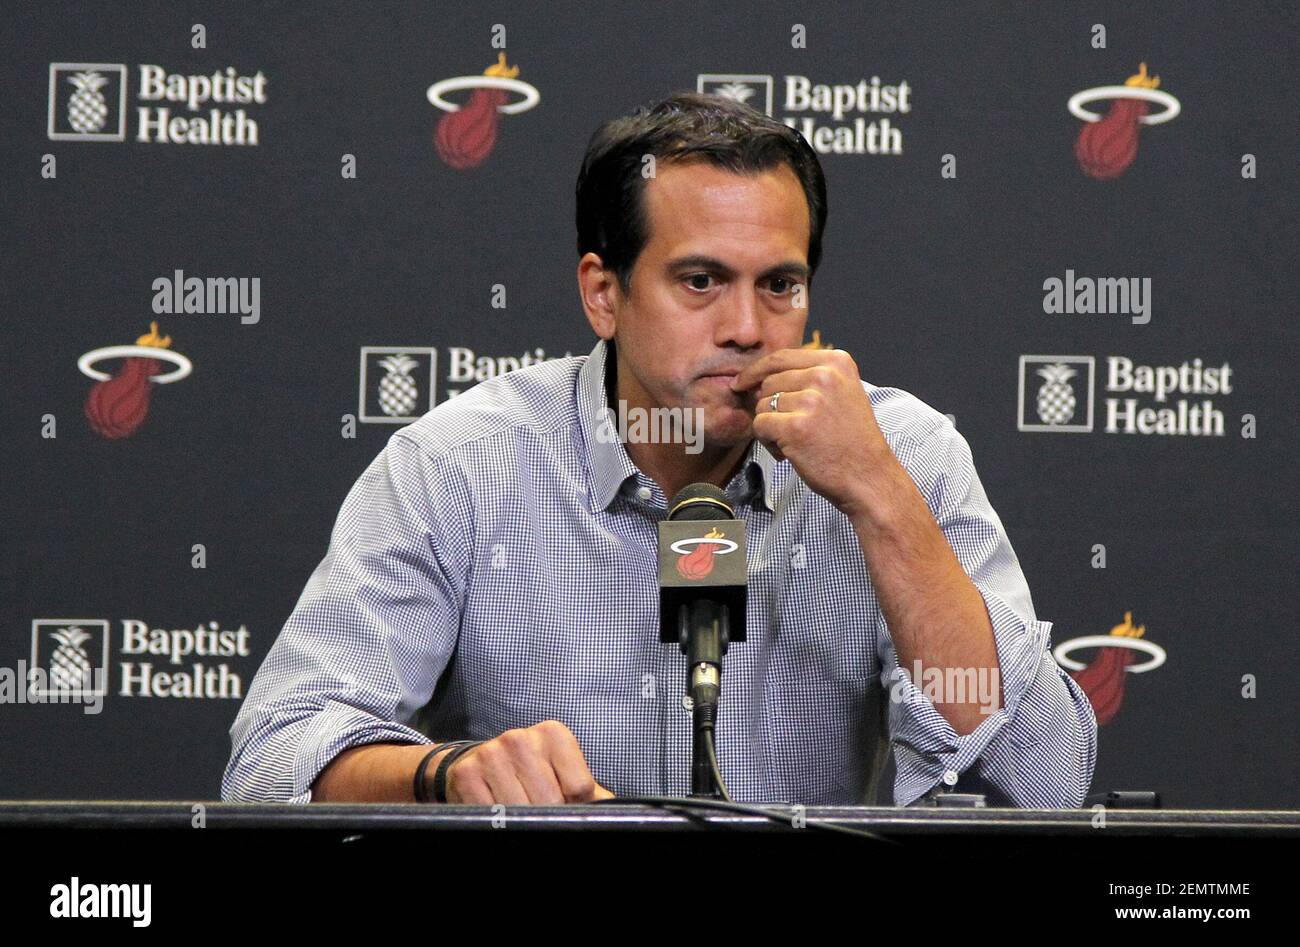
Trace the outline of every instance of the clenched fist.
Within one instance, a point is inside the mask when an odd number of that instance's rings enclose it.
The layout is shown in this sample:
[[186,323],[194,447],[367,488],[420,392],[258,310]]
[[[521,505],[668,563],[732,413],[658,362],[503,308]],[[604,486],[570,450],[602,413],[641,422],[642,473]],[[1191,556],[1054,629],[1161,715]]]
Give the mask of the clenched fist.
[[[530,727],[509,730],[460,756],[447,771],[447,798],[450,803],[547,805],[584,802],[613,798],[614,794],[595,781],[576,738],[566,725],[556,720],[547,720]],[[428,772],[432,774],[443,757],[440,753],[430,764]]]

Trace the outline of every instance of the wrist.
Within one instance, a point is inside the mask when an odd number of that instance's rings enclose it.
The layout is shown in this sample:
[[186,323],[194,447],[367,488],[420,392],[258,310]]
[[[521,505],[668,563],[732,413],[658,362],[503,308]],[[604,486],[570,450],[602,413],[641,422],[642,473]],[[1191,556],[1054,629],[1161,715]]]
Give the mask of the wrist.
[[910,476],[888,448],[879,462],[870,465],[870,474],[857,480],[853,491],[841,506],[841,510],[849,519],[858,533],[874,533],[888,530],[906,508],[914,493],[919,500],[919,494]]
[[436,801],[433,788],[434,776],[443,760],[458,746],[465,741],[447,741],[428,748],[418,765],[413,778],[413,797],[416,802],[426,803]]
[[417,802],[445,803],[449,801],[447,796],[449,768],[461,756],[480,745],[483,740],[457,740],[439,744],[429,750],[423,758],[414,778],[414,796]]

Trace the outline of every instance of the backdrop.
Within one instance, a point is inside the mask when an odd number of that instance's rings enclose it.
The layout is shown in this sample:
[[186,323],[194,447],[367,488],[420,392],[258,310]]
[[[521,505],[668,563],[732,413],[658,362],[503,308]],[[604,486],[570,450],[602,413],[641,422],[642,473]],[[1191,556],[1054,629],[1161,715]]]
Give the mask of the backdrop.
[[1290,3],[764,4],[227,4],[31,4],[11,12],[3,35],[4,193],[5,510],[0,637],[0,795],[15,798],[216,798],[237,704],[321,556],[344,493],[398,426],[496,372],[592,348],[576,292],[573,187],[582,152],[597,123],[678,89],[737,96],[798,128],[823,155],[831,211],[808,326],[854,354],[869,382],[902,387],[954,418],[1013,542],[1060,660],[1085,683],[1102,719],[1095,789],[1159,789],[1170,806],[1283,807],[1297,804],[1296,468],[1296,6]]

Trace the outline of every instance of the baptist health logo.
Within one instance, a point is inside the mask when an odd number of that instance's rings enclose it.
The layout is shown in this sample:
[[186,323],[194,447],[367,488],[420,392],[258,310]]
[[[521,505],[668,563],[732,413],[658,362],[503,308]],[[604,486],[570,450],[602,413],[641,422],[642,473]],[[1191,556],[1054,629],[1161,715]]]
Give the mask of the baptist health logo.
[[[213,662],[207,659],[249,657],[249,632],[244,624],[235,629],[222,628],[217,621],[181,629],[150,628],[143,620],[125,619],[121,621],[118,656],[131,659],[118,661],[119,697],[199,698],[238,699],[243,697],[242,675],[226,661]],[[32,623],[31,665],[20,665],[17,675],[9,669],[0,669],[0,702],[31,703],[74,701],[100,704],[109,689],[111,622],[103,619],[35,619]],[[9,674],[15,687],[11,694],[5,686]]]
[[[239,74],[233,66],[204,75],[171,74],[159,65],[139,65],[136,97],[142,104],[136,108],[136,143],[235,145],[259,145],[259,125],[243,107],[232,110],[215,106],[266,104],[267,77],[260,70],[251,75]],[[124,64],[54,62],[49,66],[48,138],[59,141],[126,141],[128,119],[128,67]]]
[[[417,420],[437,404],[439,352],[437,348],[425,346],[362,346],[360,359],[358,419],[364,423],[406,424]],[[540,347],[519,356],[499,356],[481,355],[469,347],[449,346],[444,354],[447,367],[445,394],[447,398],[456,396],[479,382],[553,359]],[[564,357],[572,357],[567,350]]]
[[[888,117],[870,118],[866,116],[910,113],[912,88],[905,80],[894,85],[882,84],[879,75],[852,84],[819,84],[802,75],[785,75],[781,108],[785,115],[779,120],[799,131],[818,154],[884,154],[897,155],[902,153],[902,132]],[[719,95],[747,104],[771,117],[774,113],[774,76],[759,74],[698,74],[697,92]]]
[[[1106,357],[1105,394],[1128,396],[1104,398],[1104,433],[1187,436],[1224,436],[1224,414],[1209,397],[1169,399],[1171,395],[1227,395],[1233,393],[1231,364],[1208,365],[1199,357],[1174,365],[1142,365],[1125,356]],[[1093,431],[1097,381],[1095,357],[1080,355],[1021,355],[1019,362],[1018,430],[1026,432],[1058,432],[1087,433]]]

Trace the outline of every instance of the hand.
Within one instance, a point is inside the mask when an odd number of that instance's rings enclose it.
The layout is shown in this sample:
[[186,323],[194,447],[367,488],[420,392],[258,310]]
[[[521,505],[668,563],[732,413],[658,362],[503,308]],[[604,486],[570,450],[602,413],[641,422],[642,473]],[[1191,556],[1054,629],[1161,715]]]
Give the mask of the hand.
[[[892,453],[880,429],[854,359],[845,351],[801,348],[776,351],[747,366],[732,382],[732,391],[754,390],[754,434],[779,461],[788,458],[807,485],[852,517],[863,504],[872,478],[883,470],[895,475]],[[777,413],[770,408],[771,396],[780,391]]]
[[[613,798],[614,794],[594,780],[576,738],[566,725],[556,720],[547,720],[531,727],[509,730],[461,755],[447,771],[447,798],[450,803],[543,805],[590,802],[601,799]],[[431,765],[441,761],[439,756]]]

